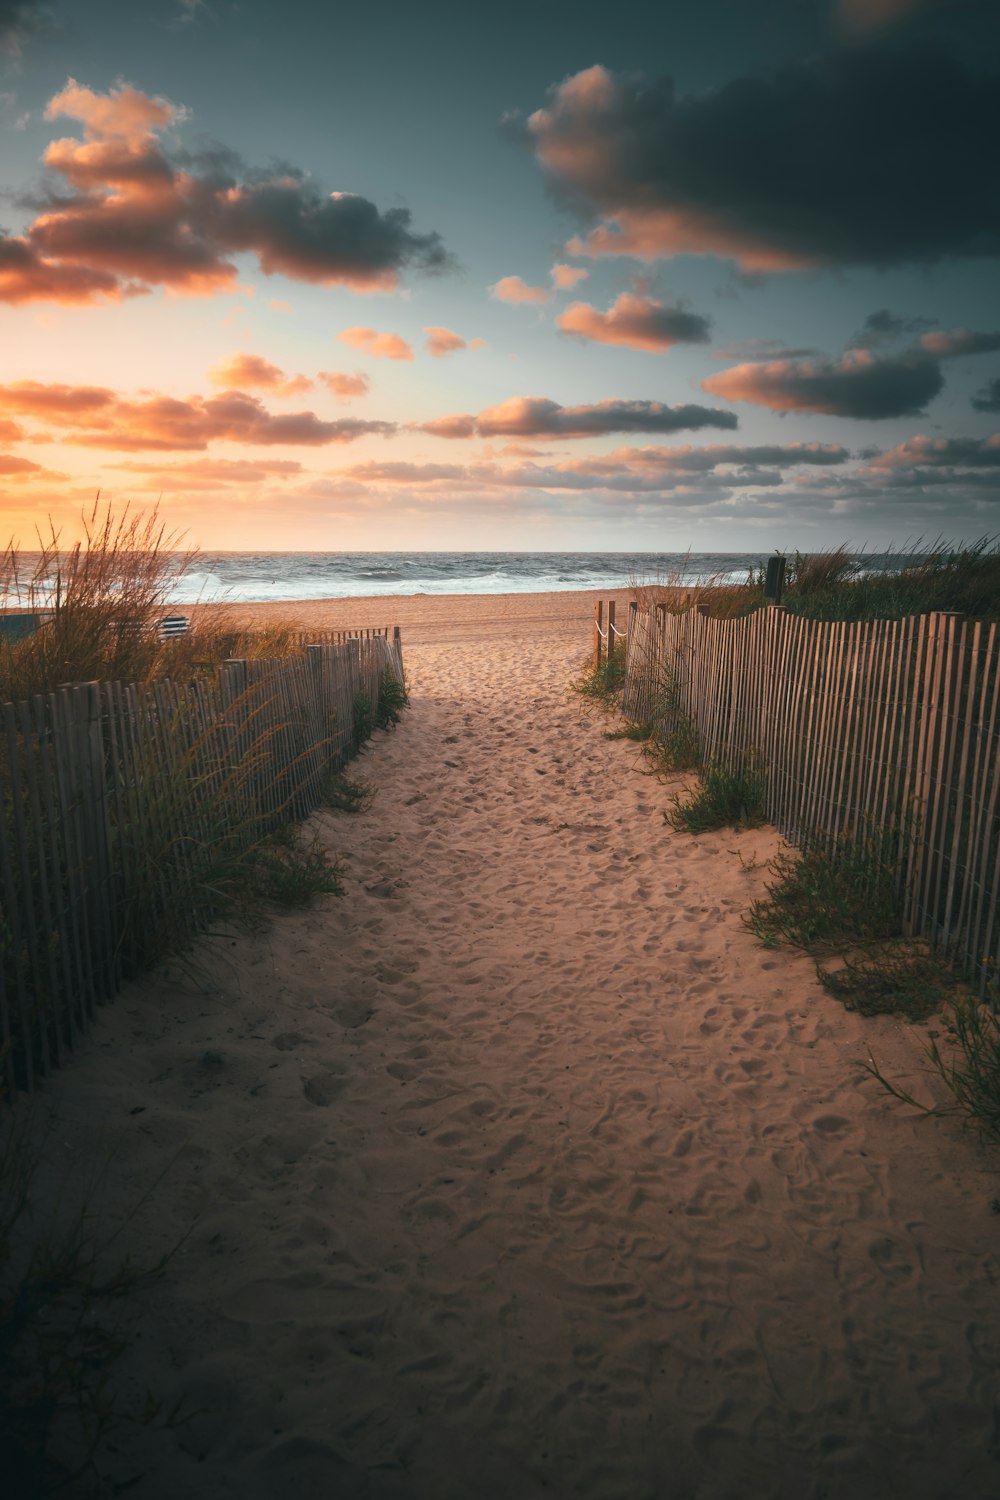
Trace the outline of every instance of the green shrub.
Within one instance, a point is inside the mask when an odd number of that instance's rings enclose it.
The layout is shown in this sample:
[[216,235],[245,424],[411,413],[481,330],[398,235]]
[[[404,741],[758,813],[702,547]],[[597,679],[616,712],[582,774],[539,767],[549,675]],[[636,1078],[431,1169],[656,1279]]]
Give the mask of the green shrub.
[[370,694],[364,690],[359,690],[354,697],[352,707],[352,726],[353,746],[356,752],[370,738],[375,726],[375,714]]
[[744,920],[752,932],[768,947],[786,944],[808,949],[838,943],[855,943],[894,936],[901,929],[901,901],[897,890],[895,842],[889,835],[858,839],[842,835],[833,845],[818,841],[796,856],[781,851],[770,864],[775,877],[764,898],[754,902]]
[[403,710],[408,704],[409,700],[405,685],[388,666],[382,669],[379,683],[378,708],[375,723],[376,727],[388,729],[400,722]]
[[307,841],[300,826],[291,824],[262,840],[249,851],[245,867],[245,890],[251,902],[265,901],[284,907],[300,907],[309,905],[315,896],[321,894],[342,895],[341,869],[332,861],[316,835]]
[[766,778],[759,756],[749,756],[743,767],[735,771],[715,762],[705,767],[701,777],[701,786],[684,800],[676,795],[663,818],[678,831],[700,833],[727,826],[757,827],[763,820],[766,794]]
[[360,811],[368,806],[374,794],[374,789],[371,783],[349,778],[343,771],[331,769],[323,779],[320,796],[322,804],[330,808],[351,813]]
[[846,961],[839,970],[827,970],[817,965],[817,976],[827,991],[843,1002],[846,1008],[865,1016],[884,1014],[900,1015],[917,1022],[940,1012],[954,1000],[958,982],[955,975],[939,956],[908,945],[890,946],[856,959]]

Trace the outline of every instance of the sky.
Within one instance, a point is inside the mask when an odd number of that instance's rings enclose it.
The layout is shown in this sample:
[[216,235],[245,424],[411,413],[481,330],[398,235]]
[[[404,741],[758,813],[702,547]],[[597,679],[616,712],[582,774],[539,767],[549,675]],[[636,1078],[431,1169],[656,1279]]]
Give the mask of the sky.
[[321,0],[0,0],[0,537],[30,546],[38,529],[73,541],[94,501],[158,512],[184,544],[216,550],[808,551],[970,541],[1000,533],[1000,10],[996,0],[669,0],[618,10],[587,0],[565,9],[512,0],[499,9],[438,0],[343,7]]

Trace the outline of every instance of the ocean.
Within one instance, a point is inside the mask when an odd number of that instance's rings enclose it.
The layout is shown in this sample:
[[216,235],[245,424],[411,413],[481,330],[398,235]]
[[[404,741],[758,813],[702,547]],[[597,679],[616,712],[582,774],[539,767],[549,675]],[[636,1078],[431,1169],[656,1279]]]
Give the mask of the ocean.
[[692,585],[712,580],[722,582],[744,581],[749,571],[768,557],[767,553],[683,553],[393,552],[282,553],[232,552],[209,555],[202,554],[169,592],[172,604],[226,601],[235,603],[390,595],[486,594],[623,588],[632,582],[669,581]]

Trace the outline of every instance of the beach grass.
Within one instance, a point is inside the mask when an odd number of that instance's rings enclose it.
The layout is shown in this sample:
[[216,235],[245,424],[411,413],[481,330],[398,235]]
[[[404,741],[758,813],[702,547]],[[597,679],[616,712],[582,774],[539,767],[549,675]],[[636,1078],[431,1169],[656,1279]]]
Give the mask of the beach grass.
[[811,950],[895,936],[901,931],[902,911],[897,878],[896,840],[889,834],[875,834],[860,838],[845,835],[834,841],[818,840],[796,854],[784,849],[769,863],[773,877],[763,897],[753,903],[744,920],[749,929],[767,947],[786,945]]
[[706,832],[726,826],[753,827],[763,822],[767,780],[759,756],[749,755],[741,767],[734,769],[715,762],[704,767],[700,774],[700,786],[685,795],[675,794],[663,817],[675,830],[695,834]]
[[[940,538],[926,544],[921,540],[903,550],[880,557],[878,567],[872,568],[845,544],[815,553],[795,552],[787,558],[781,603],[788,613],[819,620],[862,620],[891,619],[934,612],[957,612],[980,620],[1000,620],[1000,538],[986,535],[973,543],[956,544]],[[642,609],[659,604],[672,613],[683,613],[698,606],[715,618],[739,618],[771,603],[765,592],[766,566],[754,568],[743,583],[726,584],[715,581],[687,588],[677,578],[662,582],[631,582],[631,597]]]

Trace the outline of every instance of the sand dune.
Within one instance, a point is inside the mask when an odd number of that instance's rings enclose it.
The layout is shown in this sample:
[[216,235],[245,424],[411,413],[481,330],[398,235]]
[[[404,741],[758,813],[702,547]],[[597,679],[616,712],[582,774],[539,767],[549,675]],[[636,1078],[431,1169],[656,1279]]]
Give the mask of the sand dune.
[[[889,1098],[863,1069],[869,1046],[888,1071],[932,1097],[919,1065],[924,1031],[850,1015],[818,988],[810,959],[761,949],[739,921],[779,843],[770,829],[688,838],[662,822],[670,789],[645,774],[633,744],[603,738],[604,721],[565,689],[586,650],[592,598],[409,602],[403,624],[413,703],[396,732],[377,735],[355,770],[379,787],[370,811],[320,814],[314,825],[346,864],[346,896],[276,922],[269,937],[200,944],[189,971],[176,964],[123,993],[48,1092],[62,1153],[78,1172],[113,1149],[104,1195],[110,1223],[167,1167],[119,1240],[147,1260],[189,1229],[162,1282],[131,1301],[140,1323],[118,1369],[126,1401],[148,1389],[197,1413],[173,1432],[124,1429],[103,1464],[114,1479],[145,1473],[133,1493],[149,1500],[234,1496],[279,1500],[563,1500],[887,1500],[983,1500],[1000,1493],[997,1417],[999,1226],[995,1164],[955,1122],[925,1120]],[[371,624],[401,612],[377,600]]]

